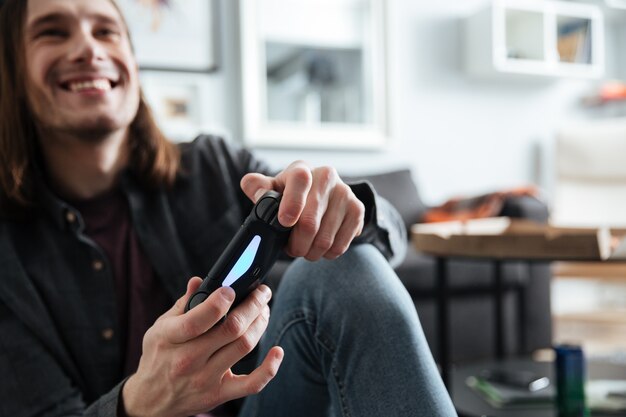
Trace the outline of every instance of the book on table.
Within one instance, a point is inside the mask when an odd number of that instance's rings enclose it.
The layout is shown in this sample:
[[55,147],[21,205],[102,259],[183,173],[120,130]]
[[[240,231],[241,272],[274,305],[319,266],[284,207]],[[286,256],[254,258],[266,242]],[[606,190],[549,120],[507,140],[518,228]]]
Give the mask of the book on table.
[[529,220],[504,217],[494,217],[461,221],[415,224],[411,230],[413,243],[418,250],[435,255],[541,259],[570,260],[626,260],[626,229],[602,227],[566,227],[534,222]]
[[[505,408],[516,409],[553,407],[556,393],[555,386],[551,384],[540,390],[533,391],[517,388],[494,382],[480,376],[469,376],[464,383],[494,408]],[[586,382],[585,389],[586,403],[591,411],[609,415],[624,416],[626,412],[626,380],[591,380]]]
[[518,408],[549,407],[554,403],[555,393],[553,385],[551,384],[544,388],[536,391],[532,391],[525,389],[517,388],[502,384],[490,381],[480,376],[470,376],[465,380],[466,384],[493,407],[498,408]]

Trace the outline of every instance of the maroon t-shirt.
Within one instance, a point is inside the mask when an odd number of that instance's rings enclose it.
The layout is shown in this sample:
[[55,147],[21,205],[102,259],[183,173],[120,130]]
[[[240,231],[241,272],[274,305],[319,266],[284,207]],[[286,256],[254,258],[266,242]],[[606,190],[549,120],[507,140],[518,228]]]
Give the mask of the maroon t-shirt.
[[111,268],[111,273],[114,283],[121,341],[123,341],[125,361],[123,367],[124,376],[128,376],[136,371],[142,351],[142,340],[147,329],[153,325],[157,318],[173,305],[173,301],[155,275],[154,271],[142,249],[131,223],[128,204],[121,190],[117,189],[99,197],[85,201],[73,202],[83,217],[85,224],[85,234],[101,247],[108,261],[107,267]]

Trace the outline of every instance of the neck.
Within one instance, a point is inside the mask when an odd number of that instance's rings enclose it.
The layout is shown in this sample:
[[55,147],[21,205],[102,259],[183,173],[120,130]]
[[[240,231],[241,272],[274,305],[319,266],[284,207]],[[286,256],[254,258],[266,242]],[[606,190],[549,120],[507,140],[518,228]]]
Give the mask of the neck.
[[74,135],[40,131],[40,144],[42,149],[47,171],[52,186],[62,197],[80,200],[92,198],[112,189],[116,185],[121,171],[127,166],[129,157],[128,142],[129,129],[122,129],[94,139],[85,140],[85,138]]

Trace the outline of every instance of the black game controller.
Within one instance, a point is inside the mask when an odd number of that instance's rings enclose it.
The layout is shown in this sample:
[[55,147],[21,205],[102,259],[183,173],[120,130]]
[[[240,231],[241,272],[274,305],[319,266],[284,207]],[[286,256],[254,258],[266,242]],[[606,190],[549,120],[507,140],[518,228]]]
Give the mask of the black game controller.
[[220,257],[211,269],[198,289],[189,299],[185,308],[186,312],[203,302],[214,291],[223,286],[229,286],[234,289],[236,296],[231,309],[238,304],[263,281],[266,275],[287,243],[291,229],[281,226],[278,220],[278,210],[281,197],[280,193],[273,191],[268,191],[257,202],[237,233],[230,242]]

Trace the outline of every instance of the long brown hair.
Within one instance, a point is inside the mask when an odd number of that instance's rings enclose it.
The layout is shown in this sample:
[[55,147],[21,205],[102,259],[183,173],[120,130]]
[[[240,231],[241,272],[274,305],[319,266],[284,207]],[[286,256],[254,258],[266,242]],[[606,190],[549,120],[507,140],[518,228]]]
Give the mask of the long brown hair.
[[[26,71],[23,34],[28,2],[23,0],[7,0],[0,8],[0,185],[0,214],[6,207],[19,208],[35,207],[36,203],[34,193],[35,179],[35,162],[39,154],[36,126],[27,102],[25,77]],[[141,183],[151,187],[172,186],[179,168],[180,156],[178,148],[166,138],[157,125],[142,93],[138,110],[130,126],[131,165]],[[111,1],[124,20],[123,16],[115,1]]]

